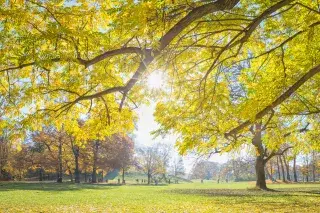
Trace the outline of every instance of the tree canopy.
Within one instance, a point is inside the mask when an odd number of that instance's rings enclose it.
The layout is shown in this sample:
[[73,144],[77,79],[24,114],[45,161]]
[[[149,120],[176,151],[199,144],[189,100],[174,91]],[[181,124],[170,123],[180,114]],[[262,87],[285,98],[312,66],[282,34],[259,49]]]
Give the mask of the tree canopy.
[[[2,112],[0,124],[3,129],[13,127],[23,133],[27,129],[40,129],[45,125],[53,125],[73,135],[78,143],[91,139],[99,139],[119,133],[132,131],[137,117],[133,109],[148,101],[149,92],[144,80],[153,70],[164,72],[168,84],[157,97],[158,101],[156,116],[161,127],[156,134],[165,134],[172,131],[180,135],[178,146],[182,154],[195,149],[200,153],[228,151],[250,142],[257,148],[257,156],[264,156],[266,160],[277,153],[279,148],[289,143],[300,148],[297,138],[304,137],[307,146],[319,148],[319,131],[320,39],[319,35],[320,15],[320,6],[317,1],[303,0],[218,0],[214,1],[200,0],[152,0],[94,1],[86,0],[66,1],[62,0],[46,1],[12,1],[0,1],[0,103]],[[80,127],[78,119],[84,119],[85,123]]]

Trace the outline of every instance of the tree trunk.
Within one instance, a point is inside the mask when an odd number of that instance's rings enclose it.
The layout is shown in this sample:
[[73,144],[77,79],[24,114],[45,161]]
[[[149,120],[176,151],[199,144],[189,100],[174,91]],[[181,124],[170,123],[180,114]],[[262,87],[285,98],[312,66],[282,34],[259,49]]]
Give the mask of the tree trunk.
[[309,182],[309,162],[308,157],[310,156],[306,155],[306,166],[307,170],[306,177],[306,182]]
[[85,184],[87,181],[87,171],[85,169],[84,176]]
[[267,189],[265,175],[265,164],[263,158],[264,157],[258,156],[256,158],[256,163],[255,168],[257,180],[256,181],[256,187],[261,189],[265,190]]
[[285,176],[283,162],[281,156],[282,155],[279,156],[281,168],[282,174],[282,179],[284,183],[286,181]]
[[43,170],[41,166],[39,169],[39,181],[43,181]]
[[96,140],[94,143],[93,152],[94,156],[93,154],[93,163],[92,178],[92,183],[97,183],[97,176],[96,174],[97,170],[97,166],[98,154],[99,142]]
[[294,182],[298,182],[297,176],[296,165],[296,156],[295,154],[293,161],[293,168]]
[[286,157],[287,156],[283,155],[284,163],[286,168],[287,180],[290,181],[291,181],[290,175],[289,164],[286,159]]
[[79,147],[77,146],[73,146],[73,150],[75,163],[75,183],[80,183],[80,178],[79,163]]
[[281,177],[280,171],[279,160],[279,156],[277,156],[277,166],[278,178],[280,181]]
[[61,136],[59,136],[59,140],[58,155],[58,159],[59,163],[58,170],[58,177],[57,181],[58,183],[62,183],[63,170],[62,165],[62,140]]
[[148,185],[150,185],[151,179],[151,175],[152,174],[148,173]]
[[267,190],[266,182],[265,165],[264,154],[264,149],[262,145],[262,124],[260,123],[256,123],[255,125],[255,129],[254,136],[252,140],[252,144],[254,145],[257,152],[256,162],[255,166],[256,176],[256,187],[263,190]]
[[122,168],[122,184],[125,184],[125,170],[126,169]]
[[73,174],[70,168],[68,169],[69,171],[70,176],[70,180],[73,184],[74,181],[73,178]]
[[317,181],[316,180],[316,174],[315,176],[316,170],[316,161],[315,156],[315,152],[313,149],[312,156],[312,168],[313,182]]
[[[274,182],[274,180],[271,174],[267,168],[266,167],[266,172],[269,179],[273,182]],[[272,170],[271,169],[271,171],[272,171]]]
[[271,179],[274,183],[273,172],[273,165],[271,159],[269,163],[270,165],[270,173]]
[[80,183],[80,177],[79,166],[78,157],[79,156],[75,157],[75,183]]

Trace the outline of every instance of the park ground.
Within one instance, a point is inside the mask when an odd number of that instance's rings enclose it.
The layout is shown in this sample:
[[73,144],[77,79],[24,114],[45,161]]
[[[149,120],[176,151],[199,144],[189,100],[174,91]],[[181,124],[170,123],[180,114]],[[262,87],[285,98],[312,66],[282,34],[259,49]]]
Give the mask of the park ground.
[[21,182],[0,182],[0,212],[223,212],[307,212],[311,213],[316,212],[320,212],[320,184],[288,184],[284,183],[280,184],[269,184],[268,186],[276,191],[261,191],[253,189],[255,183],[251,182],[231,183],[221,183],[219,184],[209,181],[202,184],[198,182],[155,186],[139,185],[76,184],[66,183],[61,184],[53,183]]

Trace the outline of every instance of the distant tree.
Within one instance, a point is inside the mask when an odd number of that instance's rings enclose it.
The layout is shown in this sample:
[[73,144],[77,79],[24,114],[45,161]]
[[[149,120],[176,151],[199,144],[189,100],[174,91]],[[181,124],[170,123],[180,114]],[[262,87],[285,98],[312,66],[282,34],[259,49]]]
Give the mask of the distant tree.
[[157,145],[155,145],[151,147],[143,147],[138,149],[137,152],[138,156],[137,157],[137,164],[138,168],[146,174],[148,178],[148,184],[152,183],[151,182],[151,179],[157,175],[162,174],[164,174],[166,168],[164,168],[165,163],[163,161],[164,158]]
[[92,161],[93,159],[92,168],[92,183],[97,183],[97,172],[99,153],[99,149],[101,142],[98,140],[93,140],[91,143],[93,152],[93,156]]
[[80,152],[80,148],[75,142],[75,138],[73,136],[69,135],[69,139],[71,148],[74,158],[74,169],[75,179],[75,183],[80,183],[80,173],[81,173],[79,169],[79,160]]
[[219,166],[218,163],[207,161],[202,160],[200,161],[194,165],[194,166],[191,173],[192,173],[192,178],[195,179],[199,179],[203,180],[206,179],[208,180],[213,178],[214,174],[218,174],[219,170]]
[[[20,148],[18,149],[12,149],[11,152],[9,160],[10,162],[10,173],[18,180],[23,180],[24,177],[28,170],[34,166],[39,172],[39,181],[42,181],[44,176],[44,168],[40,165],[39,165],[37,161],[39,160],[38,156],[34,155],[34,154],[29,145],[30,144],[22,144]],[[47,161],[43,164],[45,166],[44,167],[49,169],[48,163],[51,163]]]
[[280,154],[279,158],[281,169],[282,177],[282,181],[285,182],[286,180],[285,176],[285,172],[282,158],[284,157],[281,155]]
[[4,108],[6,101],[4,101],[4,97],[0,95],[0,179],[5,179],[7,180],[12,178],[11,172],[12,174],[13,170],[12,165],[10,165],[10,161],[12,161],[16,152],[21,150],[21,126],[14,124],[10,123],[8,119],[6,118],[4,119],[6,116]]
[[298,182],[298,179],[296,165],[296,153],[293,157],[293,172],[294,182]]
[[284,164],[286,169],[286,177],[288,181],[291,181],[290,172],[290,166],[289,164],[290,160],[290,156],[288,156],[288,152],[285,152],[283,155]]
[[[34,143],[32,149],[35,154],[35,158],[39,157],[37,164],[43,168],[43,165],[47,162],[46,164],[56,168],[57,174],[57,182],[61,183],[63,178],[64,170],[64,165],[70,168],[69,161],[71,160],[66,160],[66,158],[70,158],[71,150],[67,147],[70,142],[69,136],[62,130],[58,130],[52,126],[46,126],[48,127],[43,127],[41,131],[37,131],[33,132],[31,136]],[[69,174],[71,170],[69,168],[68,170]]]
[[172,149],[173,149],[171,145],[166,144],[162,143],[159,143],[155,145],[158,153],[160,157],[160,160],[162,163],[161,169],[162,167],[161,173],[157,174],[157,180],[165,180],[167,183],[167,175],[170,164],[171,153]]
[[9,152],[9,147],[10,149],[8,141],[2,136],[1,138],[0,136],[0,180],[3,175],[5,166],[7,165],[8,158]]
[[319,153],[318,153],[314,150],[312,150],[311,155],[311,162],[312,178],[313,182],[315,182],[317,178],[317,174],[319,177],[319,166],[320,162],[319,157]]
[[175,177],[178,177],[185,174],[185,169],[182,157],[180,156],[178,156],[172,159],[174,160],[171,161],[170,170],[170,174]]
[[201,179],[201,180],[205,179],[206,175],[206,167],[204,162],[202,161],[197,163],[196,163],[192,169],[191,174],[191,178],[194,179]]
[[106,169],[108,168],[117,169],[121,170],[122,174],[122,183],[125,183],[125,172],[133,163],[134,147],[134,143],[130,137],[125,135],[119,134],[115,134],[109,138],[106,139],[106,142],[102,143],[101,144],[100,152],[99,157],[99,163],[100,167]]
[[79,157],[80,161],[80,166],[82,169],[83,174],[84,172],[84,182],[88,182],[89,178],[90,173],[91,174],[92,169],[92,165],[93,159],[92,161],[93,155],[92,148],[89,144],[85,144],[87,145],[83,147],[80,147],[80,153]]
[[303,155],[302,160],[303,158],[303,165],[300,167],[300,171],[303,177],[303,181],[309,182],[310,168],[310,163],[309,165],[310,161],[309,156],[310,155],[307,154]]
[[254,158],[250,156],[245,156],[247,157],[239,157],[232,159],[227,162],[228,167],[231,169],[230,179],[232,179],[235,181],[249,180],[253,180],[255,176],[255,169],[253,165],[253,163],[255,160]]

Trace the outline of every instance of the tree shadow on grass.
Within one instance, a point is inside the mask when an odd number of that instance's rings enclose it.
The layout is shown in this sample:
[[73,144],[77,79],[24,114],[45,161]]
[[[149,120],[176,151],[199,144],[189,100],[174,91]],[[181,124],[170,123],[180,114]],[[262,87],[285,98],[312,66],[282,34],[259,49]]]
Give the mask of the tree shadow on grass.
[[105,190],[119,187],[122,185],[116,185],[98,184],[80,183],[82,184],[66,183],[57,183],[51,182],[53,183],[29,182],[0,182],[0,192],[2,191],[6,191],[27,190],[48,191],[58,191],[56,192],[63,191],[75,191],[91,189],[98,190]]
[[[166,190],[167,193],[172,193],[190,195],[214,196],[229,197],[278,197],[289,196],[287,197],[299,196],[303,199],[304,196],[320,197],[320,188],[313,189],[307,188],[297,188],[295,189],[274,189],[271,191],[266,191],[250,189],[178,189]],[[308,194],[313,194],[311,195],[306,195]]]
[[[284,189],[277,189],[274,191],[265,191],[250,189],[178,189],[168,190],[167,193],[181,194],[186,195],[195,195],[199,196],[204,199],[202,201],[213,205],[230,208],[226,210],[229,212],[301,212],[302,209],[304,213],[306,209],[310,209],[310,212],[318,212],[314,210],[319,208],[316,206],[318,205],[314,198],[320,199],[320,194],[319,196],[320,187],[310,189],[305,188],[294,191],[293,189],[288,190]],[[211,199],[205,199],[207,198],[213,198]],[[232,209],[232,211],[228,210]]]

